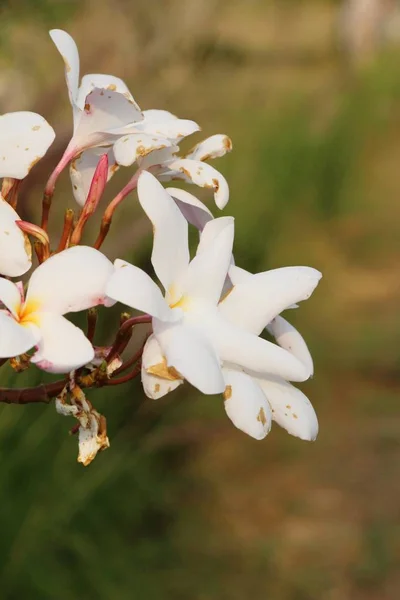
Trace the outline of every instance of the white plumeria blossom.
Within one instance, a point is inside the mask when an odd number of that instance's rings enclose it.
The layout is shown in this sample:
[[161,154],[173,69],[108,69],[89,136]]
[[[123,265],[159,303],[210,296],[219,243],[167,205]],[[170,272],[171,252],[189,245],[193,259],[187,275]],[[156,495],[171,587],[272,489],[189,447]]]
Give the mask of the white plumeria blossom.
[[202,141],[183,157],[177,157],[178,147],[173,145],[153,152],[138,161],[140,168],[150,170],[160,181],[181,180],[198,185],[200,187],[213,189],[215,202],[218,208],[223,209],[229,201],[229,186],[222,174],[206,162],[207,160],[223,156],[232,150],[232,142],[228,136],[221,134],[216,134]]
[[[139,269],[123,261],[115,261],[116,269],[107,286],[107,294],[110,298],[152,315],[153,332],[164,360],[148,369],[151,375],[159,375],[166,370],[171,378],[185,379],[205,394],[223,393],[226,386],[221,366],[224,361],[256,372],[274,374],[289,380],[300,381],[307,379],[309,374],[302,362],[285,350],[229,322],[217,307],[231,261],[234,228],[232,217],[225,217],[211,221],[205,226],[203,234],[210,226],[218,231],[217,235],[204,235],[212,241],[206,246],[200,243],[196,256],[190,261],[188,245],[188,227],[187,222],[171,197],[151,174],[145,172],[139,177],[138,194],[140,203],[153,224],[154,234],[152,261],[156,274],[165,290],[165,298],[149,276]],[[147,352],[152,342],[148,341],[143,356],[144,363],[148,364]]]
[[0,274],[9,277],[18,277],[24,274],[31,268],[32,262],[32,252],[31,245],[25,233],[23,233],[16,223],[20,218],[17,212],[0,196]]
[[8,358],[22,354],[36,346],[36,351],[30,361],[45,371],[56,373],[65,373],[89,363],[94,357],[94,351],[91,344],[80,329],[67,320],[63,315],[67,313],[80,311],[103,303],[108,306],[112,304],[105,295],[106,284],[113,271],[113,264],[102,254],[93,248],[82,246],[75,246],[53,256],[39,266],[33,273],[30,279],[25,298],[21,286],[0,277],[0,300],[4,307],[0,312],[0,358]]
[[[306,343],[300,333],[279,314],[286,309],[296,307],[296,303],[308,299],[321,278],[321,274],[314,269],[306,267],[287,267],[253,275],[243,269],[231,264],[229,271],[229,293],[224,296],[218,306],[220,313],[232,323],[258,336],[265,326],[279,345],[293,355],[303,364],[308,377],[313,376],[313,362]],[[276,422],[291,434],[305,440],[314,440],[318,432],[318,421],[314,410],[306,395],[276,374],[256,373],[254,369],[244,369],[226,361],[221,367],[226,387],[224,394],[226,413],[237,427],[256,439],[263,439],[270,430],[272,421]],[[194,196],[183,190],[172,188],[166,188],[186,219],[202,233],[198,253],[210,247],[223,226],[223,219],[214,219],[208,208]],[[183,383],[183,379],[171,376],[166,369],[151,366],[162,364],[163,356],[161,348],[153,334],[148,340],[143,354],[142,377],[145,394],[151,398],[160,398]]]
[[7,177],[21,180],[25,178],[33,166],[44,156],[55,137],[55,133],[53,129],[41,115],[32,112],[24,111],[8,113],[0,116],[0,178]]

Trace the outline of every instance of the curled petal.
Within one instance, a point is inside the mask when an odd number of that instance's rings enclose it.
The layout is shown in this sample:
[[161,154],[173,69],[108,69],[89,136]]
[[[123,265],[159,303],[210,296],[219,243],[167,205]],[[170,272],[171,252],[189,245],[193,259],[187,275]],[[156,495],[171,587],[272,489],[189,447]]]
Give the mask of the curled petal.
[[257,381],[264,393],[272,409],[272,418],[276,422],[290,434],[304,440],[310,441],[314,441],[318,434],[318,421],[315,411],[307,397],[298,389],[287,382],[279,378],[270,378],[258,377]]
[[88,74],[83,76],[77,97],[77,104],[80,109],[83,110],[88,95],[96,88],[108,91],[113,91],[121,94],[130,101],[133,106],[140,112],[140,108],[135,101],[124,81],[117,77],[105,74]]
[[81,330],[70,322],[63,316],[48,312],[33,313],[32,318],[40,330],[41,336],[37,351],[30,361],[43,370],[52,373],[67,373],[88,363],[94,358],[94,351],[92,346]]
[[[233,218],[229,217],[222,217],[223,223],[223,228],[206,249],[196,255],[189,265],[182,282],[182,288],[183,294],[189,297],[206,300],[214,305],[218,304],[228,271],[231,259],[234,230]],[[202,233],[206,232],[208,225],[211,225],[218,220],[208,222]]]
[[178,319],[180,315],[180,311],[170,309],[163,297],[159,288],[149,276],[139,268],[121,260],[115,261],[115,270],[108,282],[106,289],[107,296],[126,305],[149,314],[164,321],[173,321]]
[[175,201],[178,207],[186,220],[200,231],[202,231],[207,223],[214,218],[210,210],[206,206],[206,205],[196,198],[196,197],[185,190],[179,188],[167,187],[167,191]]
[[41,336],[39,329],[34,325],[21,325],[6,311],[0,310],[0,358],[10,358],[25,353],[37,344]]
[[182,139],[200,130],[199,125],[195,122],[190,120],[174,118],[176,119],[163,120],[158,122],[151,119],[150,120],[145,116],[144,120],[140,123],[138,128],[143,132],[151,136],[155,136],[165,138],[177,143]]
[[166,362],[166,360],[161,351],[161,349],[154,335],[150,335],[144,347],[142,359],[141,377],[144,391],[147,397],[154,399],[159,399],[175,389],[183,383],[183,379],[177,377],[175,373],[169,371]]
[[189,159],[177,159],[172,161],[168,165],[168,169],[174,173],[174,178],[183,180],[188,182],[192,182],[201,187],[213,189],[215,202],[218,208],[223,209],[226,205],[229,199],[229,188],[226,180],[221,173],[208,164],[203,162]]
[[167,362],[167,366],[176,369],[178,378],[184,378],[195,387],[205,394],[223,393],[225,386],[219,361],[214,349],[205,337],[188,325],[174,324],[167,324],[154,319],[153,324],[153,331]]
[[19,216],[13,208],[0,196],[0,274],[12,277],[17,277],[22,275],[29,270],[32,264],[31,256],[32,254],[30,243],[27,237],[20,229],[15,222],[19,220]]
[[65,67],[65,74],[70,100],[72,107],[76,102],[78,93],[79,77],[80,64],[79,63],[79,53],[75,42],[71,36],[65,31],[57,29],[54,29],[49,32],[52,40],[56,46],[64,61]]
[[16,284],[4,278],[0,278],[0,302],[15,316],[17,316],[21,305],[21,292]]
[[273,335],[280,346],[290,352],[300,360],[306,367],[309,371],[311,377],[314,371],[313,361],[305,340],[297,330],[287,321],[278,315],[267,327],[268,331]]
[[32,167],[42,158],[53,141],[55,137],[55,133],[53,129],[42,116],[32,112],[25,111],[21,112],[8,113],[0,116],[0,177],[9,177],[19,179],[24,179],[28,174]]
[[259,334],[268,323],[284,310],[294,303],[308,299],[317,285],[322,275],[315,269],[307,267],[286,267],[256,274],[236,284],[220,305],[221,314],[231,322],[252,333]]
[[[70,175],[75,199],[81,207],[85,204],[94,174],[100,158],[104,153],[104,148],[92,148],[81,153],[70,165]],[[107,152],[108,162],[108,174],[107,181],[109,181],[113,175],[118,169],[112,148]]]
[[172,146],[172,142],[160,136],[156,137],[146,133],[139,133],[131,134],[121,137],[114,145],[114,152],[117,163],[123,166],[130,166],[137,160],[146,156],[155,151]]
[[258,440],[264,439],[271,429],[272,419],[271,408],[261,388],[255,380],[241,371],[223,368],[223,373],[226,385],[224,393],[224,402],[226,413],[235,426],[250,436]]
[[221,134],[216,134],[206,139],[199,143],[190,151],[185,156],[185,158],[200,161],[205,161],[219,157],[221,157],[232,150],[232,141],[228,136]]
[[156,274],[167,292],[178,280],[186,269],[189,262],[188,235],[188,227],[187,222],[171,197],[153,175],[144,171],[139,177],[138,186],[138,196],[140,204],[152,223],[154,236],[152,256],[152,263]]
[[110,305],[106,297],[106,285],[114,270],[112,263],[100,252],[90,247],[82,246],[75,246],[52,256],[38,267],[33,273],[29,283],[26,300],[27,303],[31,301],[40,303],[41,310],[54,312],[61,315],[70,312],[77,312],[101,304]]
[[80,115],[76,122],[74,134],[69,146],[80,150],[84,150],[92,147],[114,143],[121,131],[129,125],[134,129],[136,122],[142,119],[142,115],[138,109],[124,96],[117,92],[95,88],[87,97],[84,109],[80,111]]

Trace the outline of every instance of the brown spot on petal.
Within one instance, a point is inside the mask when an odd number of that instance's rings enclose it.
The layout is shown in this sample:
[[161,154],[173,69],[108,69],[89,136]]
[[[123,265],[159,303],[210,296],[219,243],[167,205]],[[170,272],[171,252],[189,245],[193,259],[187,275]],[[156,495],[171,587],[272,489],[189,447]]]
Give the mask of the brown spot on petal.
[[91,107],[90,103],[86,103],[84,106],[84,110],[86,113],[90,113]]
[[230,399],[232,395],[232,387],[231,385],[227,385],[223,393],[224,400],[226,401]]
[[297,414],[293,413],[293,417],[294,419],[298,419],[298,418]]
[[231,139],[227,136],[226,135],[223,141],[223,145],[226,151],[229,152],[232,150],[232,143]]
[[157,393],[160,391],[160,384],[156,383],[154,387],[154,392]]
[[183,378],[177,371],[174,367],[168,367],[165,357],[162,362],[152,366],[146,369],[147,373],[157,376],[170,381],[179,380]]
[[264,427],[267,422],[267,421],[264,409],[265,408],[261,407],[257,417],[257,420],[262,423],[262,424]]
[[212,179],[213,185],[214,187],[216,192],[218,192],[219,188],[219,181],[215,178]]
[[40,130],[41,126],[39,125],[34,126],[32,127],[32,131],[36,131]]
[[112,91],[116,91],[117,87],[115,84],[111,84],[109,85],[108,85],[106,89]]
[[63,57],[64,62],[66,71],[67,73],[71,71],[71,67],[69,63],[65,57]]
[[291,409],[291,405],[286,405],[287,410],[288,409]]

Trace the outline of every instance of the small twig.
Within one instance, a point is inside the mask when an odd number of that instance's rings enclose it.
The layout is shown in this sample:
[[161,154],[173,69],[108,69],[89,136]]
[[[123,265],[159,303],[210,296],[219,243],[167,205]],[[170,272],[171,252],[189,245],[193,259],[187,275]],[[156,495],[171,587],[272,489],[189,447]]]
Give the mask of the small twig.
[[109,380],[106,383],[107,386],[114,385],[118,385],[129,382],[129,381],[133,379],[139,375],[141,371],[141,362],[140,359],[138,363],[131,372],[126,375],[119,378],[113,379],[113,378]]
[[59,244],[57,249],[57,253],[62,251],[68,247],[69,243],[70,236],[73,225],[74,217],[74,211],[71,209],[67,209],[65,213],[63,229]]
[[145,344],[146,344],[147,340],[151,334],[149,332],[145,337],[145,338],[142,344],[135,354],[125,362],[117,369],[115,371],[113,374],[114,376],[119,374],[125,371],[135,364],[142,356]]
[[97,317],[98,315],[96,307],[93,307],[88,310],[87,317],[87,336],[88,340],[92,343],[94,338],[97,322]]

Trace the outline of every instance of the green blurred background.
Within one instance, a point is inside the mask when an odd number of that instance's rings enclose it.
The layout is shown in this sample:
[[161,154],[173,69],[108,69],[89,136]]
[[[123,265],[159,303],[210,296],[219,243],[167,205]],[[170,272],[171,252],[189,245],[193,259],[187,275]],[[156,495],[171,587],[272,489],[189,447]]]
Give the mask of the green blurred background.
[[[341,11],[340,3],[320,0],[100,0],[3,0],[0,5],[0,111],[29,109],[42,113],[58,131],[54,147],[33,171],[22,193],[21,212],[29,220],[37,215],[46,178],[68,140],[72,124],[61,59],[46,33],[50,27],[64,28],[74,36],[80,48],[82,72],[108,72],[124,78],[142,108],[163,108],[201,123],[204,136],[225,132],[233,138],[234,152],[213,164],[228,177],[232,196],[225,213],[236,216],[235,256],[240,265],[254,271],[300,263],[320,269],[325,276],[314,296],[291,317],[308,341],[315,360],[315,378],[302,386],[316,408],[320,422],[319,438],[313,445],[291,437],[276,426],[263,442],[256,442],[235,429],[225,415],[221,398],[200,396],[187,387],[156,403],[145,398],[138,383],[92,394],[90,398],[107,417],[111,448],[86,469],[76,463],[77,443],[67,432],[72,423],[56,414],[54,406],[0,407],[0,598],[6,600],[123,600],[127,599],[254,600],[382,600],[400,598],[400,487],[398,469],[400,457],[400,304],[399,264],[400,250],[400,50],[396,43],[397,2],[382,2],[366,24]],[[105,248],[112,259],[119,255],[148,269],[151,232],[132,195],[119,210]],[[57,187],[52,226],[58,228],[55,216],[74,203],[66,175]],[[20,386],[40,381],[38,372],[15,376],[4,366],[1,373],[2,384]],[[104,343],[119,316],[102,313],[102,331],[96,342]],[[110,184],[108,200],[126,181],[129,174],[121,170]],[[210,194],[198,193],[212,205]]]

